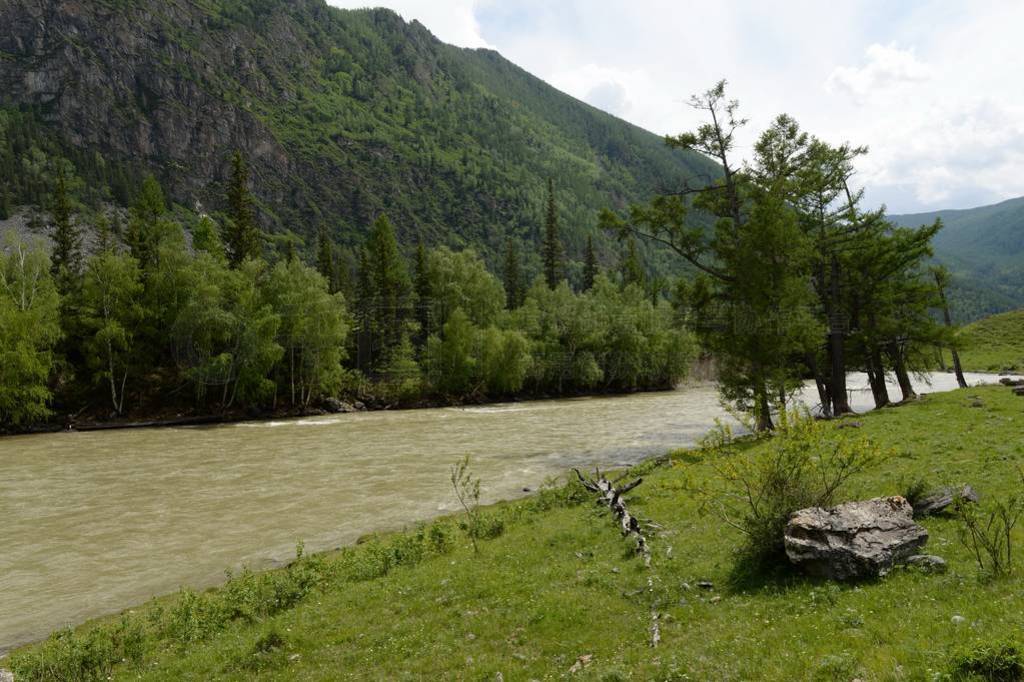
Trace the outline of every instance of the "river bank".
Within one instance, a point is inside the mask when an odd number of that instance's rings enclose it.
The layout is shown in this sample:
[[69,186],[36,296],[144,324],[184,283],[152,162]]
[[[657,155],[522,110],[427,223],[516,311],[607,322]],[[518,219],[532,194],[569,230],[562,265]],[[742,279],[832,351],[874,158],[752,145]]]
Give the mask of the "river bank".
[[[882,679],[898,668],[903,679],[927,679],[948,674],[964,649],[1009,641],[1023,627],[1024,595],[1018,577],[1000,581],[981,580],[972,553],[960,543],[956,520],[943,516],[922,521],[931,536],[926,548],[947,560],[950,572],[936,577],[902,569],[877,582],[848,586],[793,576],[737,583],[732,574],[739,534],[699,511],[700,501],[687,491],[715,477],[715,466],[697,450],[684,450],[641,466],[644,482],[630,497],[630,510],[661,527],[652,537],[653,573],[632,557],[612,521],[593,512],[588,498],[563,487],[483,510],[493,531],[475,554],[455,515],[404,533],[376,536],[359,545],[202,596],[171,596],[131,611],[123,625],[119,617],[86,625],[66,645],[101,639],[102,632],[138,633],[137,663],[117,663],[108,672],[115,679],[336,679],[340,670],[353,679],[465,677],[475,679],[553,678],[577,671],[603,679]],[[842,440],[870,439],[887,454],[844,489],[844,498],[899,494],[920,478],[931,484],[967,481],[988,501],[1018,490],[1013,470],[1024,458],[1017,436],[1024,422],[1024,400],[999,386],[931,394],[918,401],[858,417],[859,429],[824,428]],[[315,578],[313,587],[289,607],[223,620],[221,607],[273,584],[292,585],[303,576]],[[650,647],[651,599],[659,612],[661,646]],[[752,442],[736,456],[753,457],[772,441]],[[188,613],[199,626],[184,631],[175,625]],[[28,660],[18,651],[12,664]]]

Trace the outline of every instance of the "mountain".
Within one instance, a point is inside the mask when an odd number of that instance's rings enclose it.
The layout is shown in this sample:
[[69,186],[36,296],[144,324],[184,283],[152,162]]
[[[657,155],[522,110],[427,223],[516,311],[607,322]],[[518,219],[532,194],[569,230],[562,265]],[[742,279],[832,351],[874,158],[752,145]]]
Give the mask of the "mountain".
[[1024,306],[1024,196],[992,205],[962,210],[948,210],[926,213],[888,216],[899,225],[914,226],[931,223],[939,217],[945,225],[935,239],[936,258],[947,266],[956,275],[952,297],[953,306],[961,321],[977,319],[986,315]]
[[38,128],[53,132],[70,155],[129,185],[142,169],[155,173],[174,200],[187,207],[221,208],[231,152],[240,148],[250,159],[261,220],[269,231],[289,230],[310,237],[323,222],[341,243],[356,244],[376,213],[387,211],[404,240],[476,246],[493,258],[509,235],[530,243],[538,237],[547,178],[555,179],[568,254],[578,259],[599,208],[648,198],[655,191],[716,170],[703,156],[666,149],[661,138],[565,95],[490,50],[461,49],[441,43],[426,28],[385,9],[341,11],[320,0],[98,0],[87,2],[10,0],[0,5],[0,106],[31,117]]

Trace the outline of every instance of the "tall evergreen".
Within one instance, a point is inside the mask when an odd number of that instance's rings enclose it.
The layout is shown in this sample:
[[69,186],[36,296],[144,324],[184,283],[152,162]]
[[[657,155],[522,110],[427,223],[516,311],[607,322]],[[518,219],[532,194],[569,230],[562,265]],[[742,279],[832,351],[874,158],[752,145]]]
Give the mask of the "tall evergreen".
[[338,282],[337,271],[334,256],[334,245],[328,233],[325,225],[321,224],[318,233],[316,266],[318,271],[328,283],[330,293],[336,293],[338,290]]
[[369,326],[371,349],[371,361],[375,369],[388,358],[390,351],[400,342],[412,310],[413,289],[406,262],[400,251],[394,229],[387,217],[382,214],[374,223],[365,246],[366,253],[365,274],[368,289],[363,295],[369,294],[370,307]]
[[524,291],[518,248],[516,241],[510,238],[507,242],[503,272],[503,277],[506,295],[506,307],[510,310],[518,308],[522,303]]
[[559,232],[557,206],[555,200],[553,179],[548,180],[548,190],[547,207],[545,221],[545,231],[542,246],[542,255],[545,279],[549,288],[554,289],[564,277],[564,251]]
[[232,170],[227,192],[228,210],[230,219],[226,232],[226,243],[228,259],[231,266],[236,269],[245,259],[260,257],[260,233],[256,225],[252,196],[249,187],[249,171],[246,161],[240,151],[236,151],[232,158]]
[[133,207],[125,239],[132,255],[144,269],[149,266],[155,257],[157,234],[157,224],[166,211],[164,196],[158,181],[151,175],[145,178],[138,196]]
[[592,237],[588,235],[586,250],[584,256],[583,285],[583,291],[589,291],[593,286],[596,278],[599,273],[599,267],[594,249]]
[[58,167],[52,202],[53,243],[52,264],[52,271],[56,278],[58,288],[63,295],[72,289],[74,279],[80,274],[82,262],[81,245],[81,235],[77,227],[73,224],[71,203],[67,193],[65,171],[62,165]]
[[429,273],[429,266],[426,249],[421,239],[418,241],[414,266],[414,283],[416,298],[417,319],[420,329],[419,337],[417,339],[418,344],[422,343],[433,330],[430,329],[430,311],[432,295]]
[[644,271],[637,250],[635,238],[631,237],[627,239],[627,248],[620,267],[622,273],[624,286],[632,284],[642,287],[644,286],[645,278]]

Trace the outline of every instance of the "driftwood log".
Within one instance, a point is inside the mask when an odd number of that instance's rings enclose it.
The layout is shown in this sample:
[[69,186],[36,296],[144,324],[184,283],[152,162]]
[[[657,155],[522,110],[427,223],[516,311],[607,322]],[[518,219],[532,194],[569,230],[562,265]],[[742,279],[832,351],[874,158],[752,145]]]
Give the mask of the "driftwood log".
[[[595,479],[586,478],[578,469],[573,469],[584,488],[598,495],[598,502],[609,509],[618,522],[624,537],[634,536],[636,544],[636,552],[643,558],[644,566],[650,569],[651,554],[649,545],[637,518],[629,512],[623,499],[624,495],[641,484],[644,480],[640,478],[620,487],[615,487],[623,478],[610,481],[597,470]],[[651,609],[650,643],[652,647],[657,647],[661,641],[660,622],[660,614],[657,609],[658,605],[655,601]],[[648,575],[647,589],[653,596],[654,584],[653,576]]]
[[643,479],[639,478],[621,487],[615,487],[615,482],[610,481],[598,471],[594,480],[590,479],[584,476],[577,468],[574,471],[585,488],[599,496],[599,502],[608,508],[619,523],[623,536],[627,537],[631,535],[635,537],[637,554],[643,557],[645,566],[650,567],[650,550],[647,540],[641,530],[639,520],[628,511],[622,496],[634,489],[642,483]]

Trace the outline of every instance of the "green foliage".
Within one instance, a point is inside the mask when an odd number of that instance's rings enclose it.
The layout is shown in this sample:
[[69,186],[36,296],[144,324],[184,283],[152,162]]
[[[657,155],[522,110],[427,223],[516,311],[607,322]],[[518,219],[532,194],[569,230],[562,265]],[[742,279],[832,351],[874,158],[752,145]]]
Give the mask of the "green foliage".
[[1009,642],[992,644],[979,644],[970,649],[959,652],[951,657],[948,667],[951,678],[956,682],[1017,682],[1024,678],[1024,653],[1017,644]]
[[278,383],[288,386],[291,404],[308,406],[314,398],[337,392],[342,381],[342,365],[349,328],[345,303],[340,294],[330,294],[328,282],[315,270],[295,260],[290,262],[280,262],[272,269],[263,289],[271,308],[280,320],[278,343],[283,349],[282,361],[284,380]]
[[5,236],[0,253],[0,425],[20,426],[45,417],[49,412],[47,404],[50,399],[48,379],[54,363],[54,348],[61,335],[59,315],[59,296],[50,273],[50,263],[42,243],[27,244],[12,233]]
[[1018,492],[1005,498],[987,502],[985,508],[980,508],[978,504],[959,498],[953,501],[960,525],[960,540],[972,553],[983,576],[989,578],[1004,578],[1012,574],[1015,570],[1013,549],[1014,545],[1013,531],[1024,514],[1024,498]]
[[472,474],[468,454],[463,459],[452,465],[450,469],[450,482],[456,497],[465,514],[465,521],[464,525],[473,545],[474,552],[480,552],[476,539],[490,536],[488,529],[494,525],[485,523],[479,510],[480,494],[480,479]]
[[83,682],[108,679],[116,665],[138,665],[143,658],[145,642],[143,630],[139,623],[124,616],[118,625],[111,627],[97,628],[81,634],[66,628],[55,632],[39,649],[12,661],[12,667],[17,679],[32,682]]
[[86,355],[95,380],[108,384],[113,409],[120,415],[124,412],[126,386],[130,371],[139,369],[139,360],[135,337],[144,313],[141,303],[143,288],[138,262],[129,255],[106,251],[91,258],[88,262],[79,297],[79,318],[86,340]]
[[768,568],[785,563],[783,543],[784,530],[791,514],[799,509],[832,506],[845,483],[881,459],[881,450],[869,441],[854,441],[835,437],[836,431],[831,425],[794,413],[786,416],[777,434],[753,457],[738,456],[726,439],[720,442],[727,443],[712,453],[711,465],[717,473],[717,479],[712,485],[698,489],[705,509],[745,535],[741,562],[743,570]]
[[505,292],[500,281],[488,271],[482,259],[471,249],[454,252],[445,247],[430,250],[427,256],[427,274],[430,300],[420,304],[429,304],[429,318],[432,331],[445,325],[456,309],[460,309],[475,326],[486,326],[493,323],[504,306],[506,299]]

